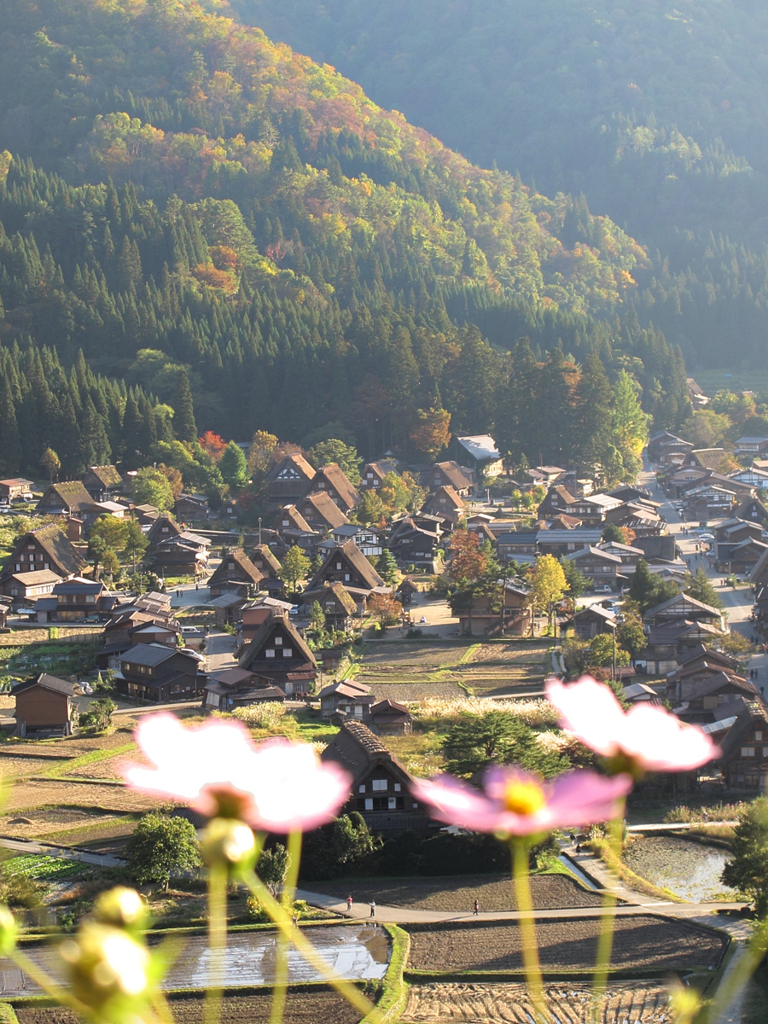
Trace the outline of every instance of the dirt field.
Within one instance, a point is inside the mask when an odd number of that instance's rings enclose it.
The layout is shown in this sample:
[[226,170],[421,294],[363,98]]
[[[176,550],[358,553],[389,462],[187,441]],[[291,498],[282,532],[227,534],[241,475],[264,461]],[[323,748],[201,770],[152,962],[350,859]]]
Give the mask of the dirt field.
[[[312,992],[300,991],[289,991],[284,1019],[285,1024],[357,1024],[361,1015],[335,993],[323,990]],[[259,994],[231,995],[225,998],[221,1020],[223,1024],[251,1024],[256,1021],[268,1021],[271,999],[269,994]],[[15,1010],[20,1024],[78,1024],[78,1018],[68,1010],[56,1008],[42,1008],[20,1007]],[[202,999],[197,996],[170,999],[173,1015],[178,1024],[200,1024],[203,1020]]]
[[450,697],[463,695],[461,683],[480,695],[509,694],[534,689],[543,684],[545,673],[544,661],[547,648],[544,644],[512,640],[507,643],[488,643],[454,640],[397,643],[385,642],[366,643],[361,669],[355,678],[372,687],[377,699],[418,700],[428,697]]
[[[717,966],[727,943],[725,939],[687,922],[665,920],[648,915],[616,918],[612,966],[620,968],[652,968],[660,971]],[[498,971],[521,970],[520,935],[517,925],[504,923],[465,927],[459,926],[422,931],[413,928],[410,966],[414,969],[448,972],[459,971]],[[581,920],[542,920],[536,923],[542,966],[554,970],[573,970],[590,969],[595,961],[599,919]]]
[[[524,986],[516,984],[447,984],[412,985],[406,1010],[401,1019],[404,1024],[442,1024],[447,1021],[456,1024],[475,1024],[479,1021],[489,1024],[528,1024],[533,1018],[533,1009]],[[668,1024],[672,1019],[667,1003],[668,993],[662,986],[631,982],[610,986],[598,1019],[606,1024],[614,1024],[618,1021],[631,1021],[635,1024]],[[544,991],[554,1019],[564,1024],[588,1024],[593,1020],[589,985],[568,983],[548,985]]]
[[[506,875],[454,876],[394,879],[390,878],[352,878],[325,883],[325,888],[342,900],[350,892],[362,903],[374,898],[380,905],[449,912],[453,911],[470,913],[477,898],[482,912],[516,910],[510,878]],[[541,875],[530,878],[535,908],[541,909],[557,909],[600,906],[601,900],[599,895],[582,889],[575,881],[563,875]]]

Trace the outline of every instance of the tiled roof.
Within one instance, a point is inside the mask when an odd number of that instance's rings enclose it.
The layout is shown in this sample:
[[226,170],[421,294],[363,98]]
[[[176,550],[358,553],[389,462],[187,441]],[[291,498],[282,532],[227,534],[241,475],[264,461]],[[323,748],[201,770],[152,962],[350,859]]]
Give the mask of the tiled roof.
[[16,695],[29,689],[36,686],[71,697],[74,695],[74,685],[70,682],[46,673],[43,673],[35,679],[26,681],[13,688],[12,695]]

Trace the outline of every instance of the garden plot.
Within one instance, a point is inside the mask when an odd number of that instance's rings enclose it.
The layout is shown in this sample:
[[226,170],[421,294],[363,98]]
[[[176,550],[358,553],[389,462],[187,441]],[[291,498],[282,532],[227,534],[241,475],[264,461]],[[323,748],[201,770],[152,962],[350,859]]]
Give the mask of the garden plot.
[[[475,898],[479,901],[481,913],[495,911],[512,911],[516,909],[511,878],[507,875],[486,874],[397,879],[393,878],[355,878],[335,880],[324,885],[342,901],[350,891],[360,903],[375,899],[379,905],[447,912],[471,913]],[[584,889],[573,879],[561,874],[533,875],[530,880],[534,906],[538,909],[555,909],[597,907],[601,905],[601,895]]]
[[367,643],[356,679],[372,687],[377,699],[389,698],[404,701],[416,701],[434,697],[451,698],[467,693],[465,687],[482,695],[505,694],[540,688],[546,674],[547,647],[527,641],[484,643],[447,640],[421,641]]
[[[666,920],[649,914],[616,918],[612,965],[614,969],[651,969],[661,971],[717,967],[728,942],[727,938],[688,922]],[[414,970],[476,973],[522,971],[520,930],[516,924],[496,923],[423,929],[411,926],[412,938],[410,965]],[[542,919],[536,922],[542,968],[554,971],[588,971],[594,968],[600,923],[598,918],[560,920]]]
[[61,781],[57,780],[29,780],[22,786],[11,787],[5,807],[7,812],[15,812],[14,816],[29,817],[36,808],[60,805],[99,809],[118,814],[139,813],[157,809],[159,805],[157,800],[121,786],[95,783]]
[[[304,989],[288,991],[284,1020],[284,1024],[357,1024],[361,1015],[333,991]],[[240,995],[226,995],[223,1004],[222,1020],[228,1024],[251,1024],[255,1021],[268,1021],[270,1012],[271,993],[266,991]],[[15,1008],[19,1024],[80,1024],[79,1019],[70,1011],[54,1007],[35,1007],[27,1006]],[[171,998],[170,1002],[174,1019],[181,1024],[202,1024],[204,1018],[202,995],[194,995]]]
[[[405,1024],[442,1024],[449,1021],[458,1024],[529,1024],[534,1018],[534,1010],[526,989],[521,984],[476,984],[438,983],[426,985],[414,985],[410,988],[407,1008],[400,1020]],[[596,1019],[604,1024],[629,1021],[635,1024],[667,1024],[673,1020],[668,1004],[668,991],[659,985],[633,982],[610,985]],[[545,998],[554,1019],[562,1024],[589,1024],[594,1020],[590,985],[569,983],[545,986]]]
[[542,689],[544,680],[549,671],[548,650],[546,646],[524,641],[507,643],[480,644],[460,670],[463,683],[477,696],[513,695],[517,692]]

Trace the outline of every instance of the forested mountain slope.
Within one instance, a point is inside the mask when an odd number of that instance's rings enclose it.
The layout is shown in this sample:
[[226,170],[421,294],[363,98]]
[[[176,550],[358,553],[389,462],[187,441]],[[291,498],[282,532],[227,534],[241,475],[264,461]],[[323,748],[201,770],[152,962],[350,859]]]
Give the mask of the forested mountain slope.
[[393,106],[477,163],[519,172],[549,195],[559,191],[587,197],[565,229],[554,228],[566,246],[589,238],[586,207],[612,218],[647,247],[654,267],[634,296],[641,319],[651,320],[683,348],[690,364],[726,365],[730,359],[759,365],[766,357],[765,315],[768,308],[768,7],[759,0],[654,0],[624,4],[614,0],[419,0],[325,0],[232,0],[242,16],[318,60],[328,61],[360,83],[377,102]]
[[[197,427],[245,438],[258,426],[299,441],[328,424],[343,424],[368,452],[405,442],[417,410],[446,408],[459,430],[491,429],[503,410],[513,364],[500,353],[528,334],[537,357],[562,342],[570,396],[578,393],[573,362],[597,352],[613,377],[626,368],[640,381],[645,407],[659,423],[676,425],[688,410],[682,361],[657,330],[643,329],[623,308],[649,263],[646,251],[607,218],[592,216],[564,194],[547,199],[510,174],[479,169],[403,118],[374,105],[356,84],[238,23],[224,3],[147,0],[0,0],[0,340],[0,425],[11,423],[21,454],[6,466],[29,465],[89,396],[95,411],[93,439],[65,455],[65,472],[74,472],[97,451],[102,459],[147,454],[154,438],[194,437],[186,379],[194,395]],[[29,420],[35,407],[44,410],[34,433],[12,426]],[[137,437],[132,403],[143,413],[147,437]],[[577,221],[590,240],[565,237]]]

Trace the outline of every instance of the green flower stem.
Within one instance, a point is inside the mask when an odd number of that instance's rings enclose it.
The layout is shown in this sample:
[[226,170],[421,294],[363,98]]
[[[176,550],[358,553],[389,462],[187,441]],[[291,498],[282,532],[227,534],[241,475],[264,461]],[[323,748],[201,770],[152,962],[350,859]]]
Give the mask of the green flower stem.
[[[278,934],[275,973],[269,1024],[281,1024],[285,1008],[288,973],[288,957],[289,939],[282,931]],[[302,832],[291,832],[287,838],[288,864],[280,901],[280,904],[286,912],[292,914],[300,862],[303,836]]]
[[77,1014],[86,1018],[93,1018],[90,1008],[63,989],[47,975],[45,971],[17,947],[16,947],[7,954],[19,968],[30,977],[33,982],[60,1005],[70,1008]]
[[371,1015],[367,1018],[370,1024],[374,1024],[379,1018],[372,1003],[349,981],[340,977],[321,955],[315,949],[301,930],[293,927],[290,916],[272,895],[264,884],[254,872],[243,873],[243,879],[275,924],[314,969],[320,974],[352,1005],[359,1010],[362,1016]]
[[[600,1017],[600,1009],[606,992],[613,947],[615,920],[615,912],[617,901],[615,894],[606,890],[603,895],[602,910],[600,921],[595,970],[593,981],[592,1015],[594,1024],[598,1024]],[[616,816],[608,823],[609,843],[615,854],[620,857],[625,806],[625,800],[618,805]]]
[[211,866],[208,875],[208,924],[209,946],[211,960],[204,1004],[204,1024],[218,1024],[221,1013],[225,960],[227,925],[227,867],[224,863]]
[[525,837],[511,838],[512,866],[516,904],[521,915],[519,922],[521,936],[522,956],[528,990],[534,1007],[534,1017],[536,1024],[548,1024],[550,1017],[543,991],[543,984],[537,942],[529,873],[529,843]]
[[715,1024],[747,983],[762,960],[768,949],[768,920],[761,920],[758,924],[743,955],[732,971],[724,979],[711,1003],[703,1008],[696,1018],[696,1024]]

